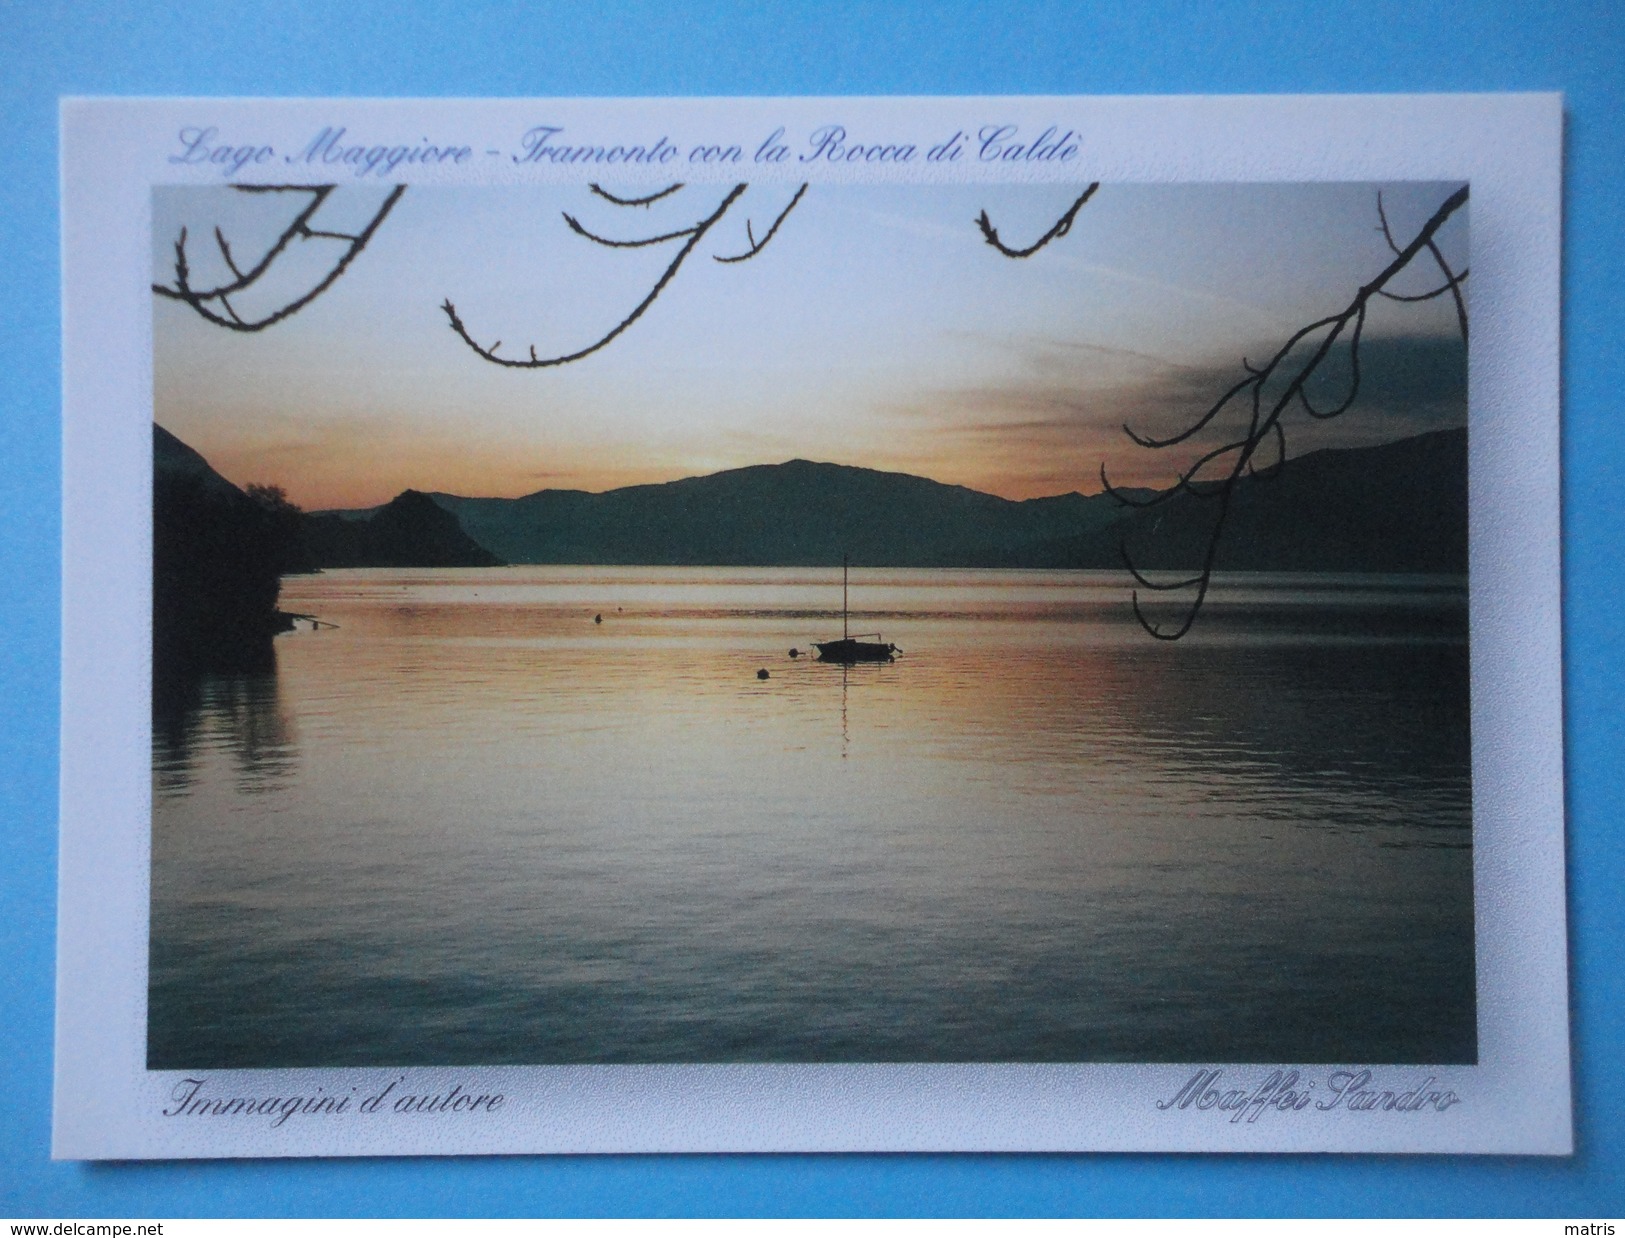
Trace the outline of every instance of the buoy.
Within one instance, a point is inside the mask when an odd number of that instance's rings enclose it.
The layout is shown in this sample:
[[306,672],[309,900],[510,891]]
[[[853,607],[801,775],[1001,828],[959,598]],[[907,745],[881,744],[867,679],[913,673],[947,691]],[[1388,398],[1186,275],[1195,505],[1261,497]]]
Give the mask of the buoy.
[[602,613],[595,615],[594,619],[594,623],[601,625],[603,620],[602,617]]
[[788,652],[788,656],[793,659],[798,659],[801,655],[801,651],[797,648],[792,647]]
[[766,680],[770,678],[770,672],[765,668],[757,670],[757,678],[760,680]]

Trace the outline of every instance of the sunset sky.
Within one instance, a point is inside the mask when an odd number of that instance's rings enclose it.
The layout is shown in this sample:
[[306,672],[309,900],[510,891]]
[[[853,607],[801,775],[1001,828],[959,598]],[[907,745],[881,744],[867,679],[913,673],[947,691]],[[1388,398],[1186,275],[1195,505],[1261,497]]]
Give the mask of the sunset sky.
[[[235,482],[278,484],[307,509],[376,506],[406,488],[513,497],[542,488],[606,489],[800,457],[907,472],[1016,498],[1097,489],[1101,462],[1123,483],[1165,484],[1178,460],[1128,443],[1120,425],[1166,434],[1203,409],[1306,322],[1341,309],[1392,257],[1376,227],[1379,187],[1398,241],[1406,243],[1454,185],[1102,185],[1068,233],[1026,260],[1006,259],[984,243],[974,221],[985,207],[1008,242],[1023,246],[1043,233],[1077,196],[1080,186],[813,186],[760,255],[736,265],[711,260],[747,249],[746,220],[760,239],[794,189],[754,186],[710,233],[646,314],[603,350],[568,366],[507,370],[482,360],[450,330],[440,304],[449,297],[474,338],[512,357],[571,352],[597,339],[643,298],[682,243],[610,251],[572,233],[562,212],[603,236],[632,239],[684,228],[714,211],[727,189],[695,184],[648,208],[617,207],[580,188],[411,188],[340,280],[301,312],[255,335],[223,330],[176,301],[154,297],[155,417]],[[1285,421],[1290,451],[1381,442],[1465,422],[1465,355],[1450,297],[1419,303],[1374,302],[1366,328],[1361,402],[1336,422],[1313,422],[1299,411]],[[154,282],[173,283],[176,237],[184,225],[194,286],[230,278],[212,234],[218,225],[246,270],[304,202],[302,196],[179,186],[154,191]],[[342,244],[320,238],[290,247],[261,295],[235,304],[244,316],[300,294],[325,272]],[[365,223],[387,190],[347,185],[335,192],[310,226],[341,232]],[[1438,235],[1455,269],[1468,265],[1465,208]],[[1395,282],[1395,292],[1425,292],[1440,281],[1429,259]]]

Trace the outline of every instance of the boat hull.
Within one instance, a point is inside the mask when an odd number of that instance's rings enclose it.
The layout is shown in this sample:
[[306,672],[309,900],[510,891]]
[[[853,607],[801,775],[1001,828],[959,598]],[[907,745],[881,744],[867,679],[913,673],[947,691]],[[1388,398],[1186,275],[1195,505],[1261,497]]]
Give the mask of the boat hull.
[[894,645],[848,638],[813,644],[821,661],[848,664],[874,662],[891,662],[895,659],[896,649]]

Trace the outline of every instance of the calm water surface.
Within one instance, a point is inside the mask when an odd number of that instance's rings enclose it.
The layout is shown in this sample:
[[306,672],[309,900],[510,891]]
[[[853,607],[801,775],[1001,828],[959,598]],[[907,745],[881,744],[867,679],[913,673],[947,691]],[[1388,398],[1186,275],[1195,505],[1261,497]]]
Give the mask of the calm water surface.
[[278,637],[273,673],[207,679],[156,712],[149,1057],[152,1067],[720,1061],[1474,1061],[1475,1043],[1465,589],[1457,581],[1412,578],[1239,576],[1225,582],[1187,640],[1160,644],[1140,632],[1115,574],[872,569],[852,573],[853,631],[880,631],[904,650],[896,664],[842,668],[787,654],[840,632],[838,573],[806,570],[527,567],[479,570],[347,570],[285,580],[282,605],[340,626]]

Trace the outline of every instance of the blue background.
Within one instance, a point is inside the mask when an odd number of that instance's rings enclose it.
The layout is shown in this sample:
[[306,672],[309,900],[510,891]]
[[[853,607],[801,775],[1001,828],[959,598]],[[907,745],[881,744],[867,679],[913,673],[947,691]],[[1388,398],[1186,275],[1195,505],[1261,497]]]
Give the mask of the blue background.
[[[785,4],[626,2],[602,4],[302,3],[235,5],[179,0],[154,5],[7,3],[0,7],[0,606],[6,626],[0,648],[0,963],[0,1214],[15,1216],[694,1214],[1527,1215],[1618,1217],[1625,1209],[1621,836],[1622,642],[1625,446],[1625,211],[1625,5],[1580,2],[1537,13],[1518,3],[1451,4],[1420,0],[1323,6],[1255,0],[1207,3]],[[1563,459],[1570,912],[1578,1153],[1571,1159],[1314,1157],[1012,1156],[520,1158],[91,1165],[49,1162],[54,925],[60,467],[56,106],[59,94],[500,96],[1341,92],[1558,89],[1567,93]]]

